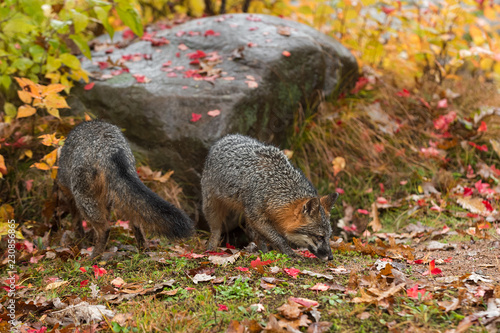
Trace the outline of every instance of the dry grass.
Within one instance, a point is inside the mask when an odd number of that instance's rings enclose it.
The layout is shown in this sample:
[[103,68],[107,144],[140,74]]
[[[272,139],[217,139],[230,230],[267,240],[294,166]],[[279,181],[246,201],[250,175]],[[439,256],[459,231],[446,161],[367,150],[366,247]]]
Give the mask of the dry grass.
[[[318,114],[306,117],[303,111],[297,121],[297,126],[302,130],[290,140],[290,147],[294,151],[293,160],[319,188],[323,192],[343,188],[353,201],[362,200],[362,194],[370,188],[378,189],[378,183],[383,183],[386,189],[397,188],[402,180],[408,180],[410,187],[423,180],[430,180],[438,170],[461,171],[470,163],[482,158],[491,157],[491,152],[485,153],[474,150],[471,146],[461,147],[461,142],[473,138],[475,143],[486,144],[486,136],[478,137],[477,127],[469,130],[460,120],[468,118],[482,106],[500,106],[500,96],[495,85],[473,77],[465,77],[458,81],[447,81],[440,84],[429,82],[410,89],[410,97],[398,96],[403,87],[398,87],[395,78],[385,74],[357,94],[337,100],[325,100],[320,102]],[[433,120],[454,110],[458,120],[451,124],[449,130],[449,138],[440,138],[434,126]],[[430,141],[437,142],[437,148],[446,150],[446,159],[437,157],[431,158],[425,156],[419,149],[429,147]],[[332,162],[335,157],[343,157],[346,161],[345,170],[334,176],[332,166]],[[448,96],[448,108],[437,108],[437,101]],[[455,93],[459,96],[451,100],[449,90]],[[490,126],[491,131],[495,130],[494,126]],[[428,108],[422,101],[428,102]]]

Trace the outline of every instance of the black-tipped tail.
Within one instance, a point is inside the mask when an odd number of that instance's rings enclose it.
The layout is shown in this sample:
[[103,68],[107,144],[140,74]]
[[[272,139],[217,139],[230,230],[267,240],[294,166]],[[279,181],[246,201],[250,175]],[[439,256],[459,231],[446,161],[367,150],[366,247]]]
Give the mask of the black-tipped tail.
[[135,168],[126,157],[125,153],[120,150],[111,157],[113,163],[116,167],[116,172],[119,178],[117,186],[119,188],[117,200],[123,205],[126,205],[126,211],[133,210],[136,216],[140,218],[139,222],[145,230],[149,231],[158,235],[173,239],[187,237],[191,235],[194,229],[194,222],[188,217],[186,213],[163,199],[143,184],[135,172]]

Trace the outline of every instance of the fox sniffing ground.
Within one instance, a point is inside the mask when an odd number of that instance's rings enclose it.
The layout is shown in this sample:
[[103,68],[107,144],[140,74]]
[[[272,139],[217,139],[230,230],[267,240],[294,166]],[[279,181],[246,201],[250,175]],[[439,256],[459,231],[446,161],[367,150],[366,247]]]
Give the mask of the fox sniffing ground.
[[133,231],[140,251],[146,247],[145,231],[170,238],[180,238],[189,236],[193,232],[194,223],[184,212],[160,197],[143,184],[137,174],[133,154],[125,138],[117,126],[101,121],[95,120],[89,122],[85,122],[75,127],[69,134],[61,150],[58,173],[56,182],[61,194],[61,199],[69,205],[77,238],[83,239],[84,233],[81,218],[85,219],[95,231],[95,246],[91,257],[94,258],[103,253],[106,247],[110,229],[108,219],[112,208],[116,210],[125,218],[130,219],[130,226]]
[[329,260],[333,259],[330,245],[331,227],[329,219],[331,210],[338,197],[338,192],[320,197],[314,187],[301,171],[292,166],[288,159],[278,148],[264,144],[252,138],[240,135],[228,135],[215,143],[211,148],[207,157],[201,180],[203,203],[203,211],[210,227],[211,233],[207,249],[213,251],[218,245],[223,231],[232,229],[234,227],[226,224],[226,219],[230,211],[243,212],[251,236],[258,243],[261,250],[266,250],[266,242],[288,255],[295,256],[290,244],[307,248],[320,259]]

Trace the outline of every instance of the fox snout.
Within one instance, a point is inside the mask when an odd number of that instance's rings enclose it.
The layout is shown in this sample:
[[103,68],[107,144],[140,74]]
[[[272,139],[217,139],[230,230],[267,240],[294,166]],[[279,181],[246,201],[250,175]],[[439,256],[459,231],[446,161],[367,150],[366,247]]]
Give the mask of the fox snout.
[[322,241],[315,249],[313,246],[309,246],[309,251],[313,253],[317,257],[320,259],[325,261],[334,259],[333,258],[333,257],[330,245],[328,240],[322,240]]

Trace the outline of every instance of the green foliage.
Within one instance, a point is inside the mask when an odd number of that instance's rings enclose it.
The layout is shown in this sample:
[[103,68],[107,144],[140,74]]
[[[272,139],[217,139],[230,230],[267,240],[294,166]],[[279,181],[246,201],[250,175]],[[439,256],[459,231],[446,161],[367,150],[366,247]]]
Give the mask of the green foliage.
[[130,27],[135,34],[141,36],[143,32],[143,27],[139,13],[136,9],[134,1],[119,0],[115,1],[92,0],[54,1],[26,0],[24,1],[5,1],[0,3],[0,89],[7,93],[15,76],[28,78],[34,82],[47,81],[64,84],[67,93],[72,86],[72,81],[77,81],[81,79],[88,81],[88,74],[81,68],[80,61],[75,55],[80,53],[90,59],[91,55],[88,41],[94,37],[94,32],[98,30],[98,25],[102,24],[112,38],[114,30],[108,19],[116,12],[119,18],[125,25]]
[[254,293],[252,287],[248,285],[248,280],[244,280],[240,277],[231,285],[223,285],[215,287],[218,293],[217,297],[223,299],[238,299],[248,297],[253,297]]

